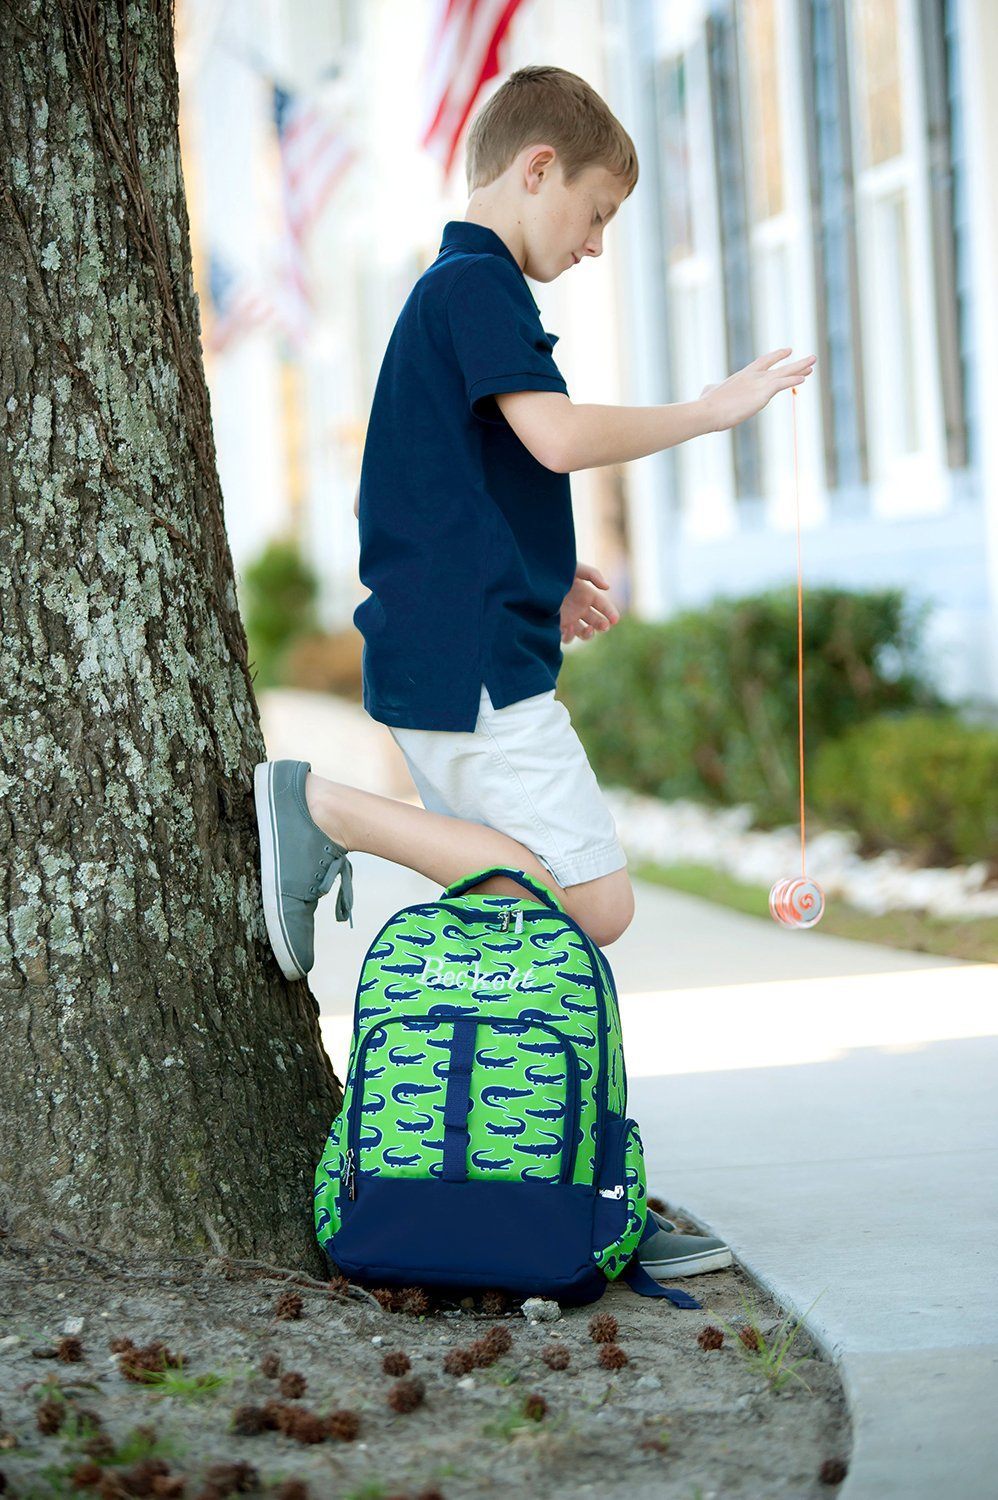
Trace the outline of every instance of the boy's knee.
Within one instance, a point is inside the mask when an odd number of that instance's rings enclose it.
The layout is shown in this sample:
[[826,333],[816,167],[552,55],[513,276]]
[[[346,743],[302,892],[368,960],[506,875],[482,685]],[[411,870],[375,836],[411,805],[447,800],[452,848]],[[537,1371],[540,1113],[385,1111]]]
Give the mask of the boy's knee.
[[599,947],[607,947],[618,939],[627,929],[633,918],[635,910],[634,893],[626,867],[594,881],[566,889],[566,895],[576,892],[569,908],[575,918]]

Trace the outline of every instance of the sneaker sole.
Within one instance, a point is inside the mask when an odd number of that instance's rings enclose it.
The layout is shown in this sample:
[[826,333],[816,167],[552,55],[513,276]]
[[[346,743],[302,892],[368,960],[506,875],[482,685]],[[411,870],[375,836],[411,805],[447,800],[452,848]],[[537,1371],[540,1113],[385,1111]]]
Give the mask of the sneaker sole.
[[267,932],[274,954],[286,978],[293,980],[304,978],[307,972],[298,962],[290,946],[290,941],[284,925],[279,895],[280,885],[280,861],[276,817],[272,794],[272,769],[269,761],[257,764],[254,771],[254,793],[260,845],[262,895]]
[[700,1252],[694,1255],[671,1258],[667,1260],[641,1261],[641,1266],[654,1279],[668,1280],[674,1277],[688,1276],[729,1268],[733,1263],[733,1255],[729,1248]]

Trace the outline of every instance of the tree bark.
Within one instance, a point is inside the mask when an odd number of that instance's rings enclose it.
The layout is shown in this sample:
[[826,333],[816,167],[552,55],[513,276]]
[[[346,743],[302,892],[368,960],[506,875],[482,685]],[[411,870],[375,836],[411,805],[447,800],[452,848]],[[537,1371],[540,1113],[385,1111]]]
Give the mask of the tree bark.
[[9,1232],[41,1239],[54,1227],[86,1243],[142,1253],[226,1253],[327,1271],[313,1236],[312,1174],[342,1094],[321,1045],[316,1004],[306,984],[287,984],[269,951],[260,898],[251,768],[265,753],[225,528],[201,346],[178,137],[178,93],[170,0],[0,0],[0,604],[4,663],[0,688],[0,828],[4,845],[0,939],[0,1203]]

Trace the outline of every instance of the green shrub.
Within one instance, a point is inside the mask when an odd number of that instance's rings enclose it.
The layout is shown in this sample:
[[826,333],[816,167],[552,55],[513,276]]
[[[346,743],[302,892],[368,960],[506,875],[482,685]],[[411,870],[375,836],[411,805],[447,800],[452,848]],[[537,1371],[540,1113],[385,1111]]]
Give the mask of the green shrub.
[[[558,690],[601,778],[666,798],[687,797],[720,804],[751,803],[762,825],[795,819],[797,807],[797,631],[795,587],[739,599],[717,599],[705,608],[686,611],[659,623],[626,616],[605,635],[566,650]],[[807,592],[804,611],[805,743],[809,758],[827,741],[883,711],[936,706],[937,698],[919,677],[918,660],[924,608],[913,610],[898,590],[857,592],[817,587]]]
[[816,757],[808,779],[809,802],[829,822],[850,826],[860,833],[868,852],[896,845],[929,865],[985,859],[998,863],[998,730],[964,724],[952,713],[884,715],[852,729],[839,740],[825,744]]
[[313,570],[303,559],[297,541],[282,538],[269,541],[256,560],[246,568],[242,579],[243,613],[248,641],[251,668],[255,668],[254,684],[256,688],[272,686],[281,680],[282,662],[287,649],[296,638],[317,628],[316,603],[318,592],[318,580]]

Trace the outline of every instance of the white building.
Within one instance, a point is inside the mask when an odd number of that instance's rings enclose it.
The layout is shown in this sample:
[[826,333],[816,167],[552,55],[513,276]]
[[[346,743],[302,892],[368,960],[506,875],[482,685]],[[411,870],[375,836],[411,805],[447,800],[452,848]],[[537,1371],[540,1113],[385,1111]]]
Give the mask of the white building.
[[805,580],[857,587],[899,586],[933,605],[929,638],[940,689],[956,698],[998,698],[998,446],[986,414],[998,393],[995,302],[998,238],[998,4],[985,0],[607,0],[612,106],[636,140],[643,176],[615,231],[628,241],[625,383],[620,399],[637,404],[683,401],[774,347],[818,355],[818,364],[796,398],[786,391],[745,424],[627,466],[636,608],[655,617],[720,594],[743,594],[795,577],[792,400],[797,404]]

